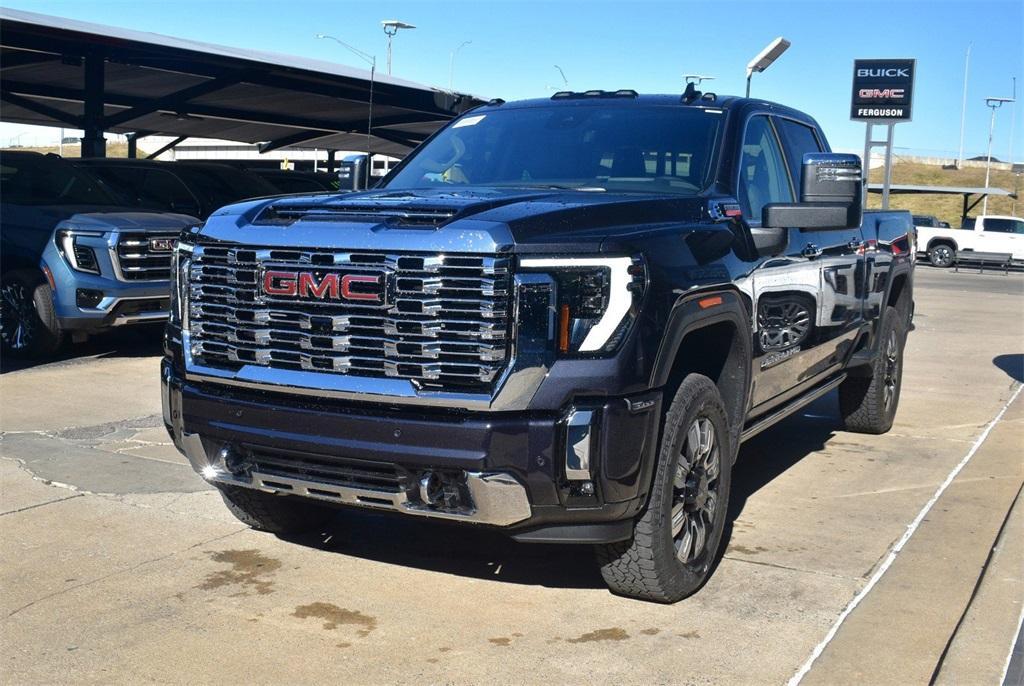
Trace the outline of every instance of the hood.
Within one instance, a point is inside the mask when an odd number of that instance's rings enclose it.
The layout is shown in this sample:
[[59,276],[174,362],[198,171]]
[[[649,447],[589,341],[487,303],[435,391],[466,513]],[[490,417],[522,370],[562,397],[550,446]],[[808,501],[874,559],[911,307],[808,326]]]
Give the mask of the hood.
[[609,238],[620,238],[706,219],[706,197],[647,194],[626,194],[543,188],[470,188],[457,190],[381,190],[347,194],[279,198],[257,203],[246,203],[222,209],[209,219],[201,233],[205,238],[252,244],[333,247],[363,247],[367,249],[444,250],[462,252],[515,252],[597,251],[605,248]]
[[90,206],[54,206],[36,208],[53,219],[54,223],[58,222],[84,230],[109,231],[158,232],[179,231],[189,225],[199,223],[199,220],[188,215],[151,211],[125,210],[118,208]]

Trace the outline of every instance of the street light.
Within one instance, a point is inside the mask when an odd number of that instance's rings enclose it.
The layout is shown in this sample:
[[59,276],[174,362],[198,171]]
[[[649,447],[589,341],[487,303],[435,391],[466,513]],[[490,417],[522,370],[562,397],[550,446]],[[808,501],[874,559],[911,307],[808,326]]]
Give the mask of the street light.
[[563,81],[564,87],[569,91],[569,83],[566,77],[564,72],[560,66],[554,64],[554,67],[559,73]]
[[398,20],[383,20],[381,24],[388,38],[387,47],[387,74],[390,76],[392,72],[392,40],[399,30],[406,29],[415,29],[415,26]]
[[372,137],[373,105],[376,57],[356,48],[333,36],[319,33],[314,35],[316,39],[327,39],[332,40],[348,50],[369,64],[371,68],[368,104],[368,113],[366,153],[367,153],[366,176],[366,188],[369,188],[370,182],[370,170],[372,166]]
[[750,93],[751,79],[754,72],[760,73],[764,71],[786,51],[791,46],[791,42],[782,37],[778,37],[773,41],[760,53],[749,62],[746,68],[746,97],[750,97]]
[[453,92],[453,80],[454,64],[455,58],[459,51],[464,47],[470,45],[473,41],[464,41],[454,50],[450,54],[449,77],[449,91]]
[[717,77],[712,76],[697,74],[683,74],[685,84],[694,83],[699,87],[704,80],[713,80]]
[[987,97],[986,104],[992,111],[990,121],[990,127],[988,139],[988,150],[986,158],[986,170],[985,187],[986,193],[983,200],[982,216],[987,215],[987,209],[988,191],[990,180],[992,146],[994,130],[996,111],[999,108],[1005,103],[1014,102],[1014,98],[994,97]]

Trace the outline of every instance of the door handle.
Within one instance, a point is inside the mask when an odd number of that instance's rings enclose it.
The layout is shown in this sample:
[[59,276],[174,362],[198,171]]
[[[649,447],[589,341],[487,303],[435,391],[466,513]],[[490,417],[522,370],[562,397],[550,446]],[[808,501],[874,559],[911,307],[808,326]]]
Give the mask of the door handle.
[[801,255],[807,258],[811,259],[819,257],[823,252],[823,250],[814,244],[809,243],[804,246],[801,252]]

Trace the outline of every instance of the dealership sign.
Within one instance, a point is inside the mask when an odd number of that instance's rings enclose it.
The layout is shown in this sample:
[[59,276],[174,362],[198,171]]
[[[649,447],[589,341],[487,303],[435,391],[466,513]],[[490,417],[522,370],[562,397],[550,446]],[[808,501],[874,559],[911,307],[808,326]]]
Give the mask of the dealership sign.
[[916,59],[859,59],[854,61],[851,119],[857,121],[894,123],[911,120],[913,93]]

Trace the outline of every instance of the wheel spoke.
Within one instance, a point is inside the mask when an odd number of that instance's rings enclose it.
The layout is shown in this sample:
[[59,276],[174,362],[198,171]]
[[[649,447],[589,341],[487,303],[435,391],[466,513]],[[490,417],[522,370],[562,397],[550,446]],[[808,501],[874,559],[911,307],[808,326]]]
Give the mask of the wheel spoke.
[[693,548],[691,558],[698,556],[703,549],[706,537],[706,528],[702,519],[698,517],[692,517],[690,520],[693,533]]
[[683,502],[678,502],[673,506],[672,513],[672,524],[671,529],[673,538],[676,538],[682,530],[686,519],[686,514]]
[[686,456],[690,465],[695,465],[701,454],[702,437],[699,420],[693,422],[687,433],[687,437]]

